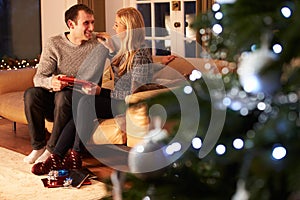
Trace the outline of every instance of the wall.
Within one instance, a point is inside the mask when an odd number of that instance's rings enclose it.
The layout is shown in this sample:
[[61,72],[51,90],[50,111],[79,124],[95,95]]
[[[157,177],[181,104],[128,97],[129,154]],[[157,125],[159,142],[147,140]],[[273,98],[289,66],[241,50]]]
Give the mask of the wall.
[[[48,38],[54,35],[56,35],[65,31],[68,30],[64,22],[64,12],[71,6],[77,3],[77,0],[41,0],[41,25],[42,45],[44,45]],[[102,27],[103,23],[102,18],[103,13],[96,13],[94,17],[100,19],[95,23],[98,23],[98,21],[102,21],[102,24],[95,24],[96,28],[96,31],[107,31],[111,34],[114,34],[112,27],[114,23],[115,18],[115,14],[118,9],[122,8],[123,4],[122,0],[105,0],[105,17],[104,26]],[[103,12],[102,4],[99,3],[100,0],[95,0],[97,4],[91,4],[96,7],[92,9],[100,10],[98,12]]]
[[118,9],[122,8],[125,4],[126,6],[126,2],[127,1],[123,0],[123,2],[120,0],[105,0],[105,4],[106,16],[105,14],[106,22],[106,32],[110,33],[112,35],[116,33],[113,31],[113,27],[115,19],[115,15]]
[[48,38],[54,35],[56,35],[62,33],[68,29],[64,21],[64,13],[68,8],[77,3],[77,0],[40,0],[41,4],[41,28],[42,40],[42,44],[43,46],[48,39]]

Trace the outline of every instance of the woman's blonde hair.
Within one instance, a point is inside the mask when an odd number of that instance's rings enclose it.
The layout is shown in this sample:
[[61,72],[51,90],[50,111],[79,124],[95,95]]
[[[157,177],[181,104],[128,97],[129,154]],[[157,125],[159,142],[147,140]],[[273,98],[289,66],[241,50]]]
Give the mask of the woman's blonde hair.
[[[125,36],[121,43],[121,46],[119,51],[114,58],[112,62],[113,65],[118,66],[119,66],[119,72],[118,72],[120,76],[124,74],[128,71],[131,70],[132,66],[133,59],[136,52],[141,46],[145,41],[145,27],[143,17],[141,13],[135,8],[131,7],[126,7],[128,8],[123,8],[117,11],[116,15],[120,18],[120,23],[124,26],[126,27],[126,31],[124,32]],[[125,60],[120,66],[120,63],[123,58],[124,55],[125,56]]]

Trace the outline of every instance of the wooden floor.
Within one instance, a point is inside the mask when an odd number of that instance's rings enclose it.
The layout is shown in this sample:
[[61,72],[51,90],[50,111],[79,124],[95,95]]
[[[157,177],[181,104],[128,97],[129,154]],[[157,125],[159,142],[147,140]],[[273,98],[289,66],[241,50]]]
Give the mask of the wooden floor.
[[[27,125],[19,124],[17,124],[16,129],[17,127],[16,131],[13,131],[13,124],[12,122],[7,120],[0,117],[0,147],[3,147],[25,155],[28,155],[31,151],[32,149],[30,143],[30,139]],[[100,181],[109,178],[110,175],[113,170],[112,168],[106,166],[101,163],[96,159],[89,155],[84,155],[83,162],[83,166],[88,168],[94,173],[95,173]],[[23,164],[23,160],[20,160],[20,164]]]

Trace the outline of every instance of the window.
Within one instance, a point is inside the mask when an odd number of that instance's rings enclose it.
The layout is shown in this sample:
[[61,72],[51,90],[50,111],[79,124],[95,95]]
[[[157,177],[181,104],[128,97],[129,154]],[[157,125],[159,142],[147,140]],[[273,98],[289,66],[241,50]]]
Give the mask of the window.
[[3,58],[5,56],[14,58],[25,59],[32,59],[37,57],[41,52],[41,41],[40,18],[40,0],[0,0],[0,45],[0,58]]

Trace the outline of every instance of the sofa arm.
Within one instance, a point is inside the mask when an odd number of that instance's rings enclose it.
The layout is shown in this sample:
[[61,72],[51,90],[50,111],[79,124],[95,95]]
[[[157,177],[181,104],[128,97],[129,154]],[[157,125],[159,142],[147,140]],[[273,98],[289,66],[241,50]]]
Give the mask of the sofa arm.
[[156,96],[163,93],[168,92],[173,88],[162,88],[164,89],[159,89],[146,91],[135,93],[131,95],[128,95],[125,99],[126,104],[134,104],[148,99]]
[[21,69],[15,70],[10,70],[0,71],[0,94],[2,94],[10,92],[23,91],[27,89],[28,88],[33,86],[33,77],[36,72],[36,68],[25,68]]

